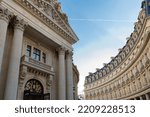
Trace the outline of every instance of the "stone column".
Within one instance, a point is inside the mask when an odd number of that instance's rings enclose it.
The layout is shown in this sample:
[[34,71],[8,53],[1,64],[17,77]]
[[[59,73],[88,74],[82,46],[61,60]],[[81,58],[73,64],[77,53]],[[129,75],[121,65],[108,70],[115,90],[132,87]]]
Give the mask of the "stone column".
[[140,100],[143,100],[142,96],[140,96]]
[[72,57],[73,53],[71,51],[67,51],[66,59],[66,63],[67,77],[67,99],[69,100],[73,100],[73,70],[72,61]]
[[4,91],[4,80],[5,80],[3,76],[2,75],[2,67],[4,66],[2,66],[4,51],[5,43],[6,39],[6,35],[8,26],[11,16],[12,15],[8,12],[9,11],[1,6],[0,7],[0,99],[3,99]]
[[61,100],[66,100],[66,80],[65,76],[66,78],[65,71],[65,48],[61,47],[60,49],[59,47],[59,53],[58,51],[59,55],[59,74],[58,78],[59,76],[58,85],[58,95],[59,95],[58,99]]
[[6,82],[5,93],[4,98],[7,100],[13,100],[17,99],[17,90],[18,86],[19,74],[20,63],[22,47],[23,39],[23,35],[24,29],[27,24],[24,20],[17,17],[16,16],[14,23],[14,36],[13,36],[11,52],[9,64],[7,80]]
[[146,100],[150,100],[150,98],[148,94],[145,94]]

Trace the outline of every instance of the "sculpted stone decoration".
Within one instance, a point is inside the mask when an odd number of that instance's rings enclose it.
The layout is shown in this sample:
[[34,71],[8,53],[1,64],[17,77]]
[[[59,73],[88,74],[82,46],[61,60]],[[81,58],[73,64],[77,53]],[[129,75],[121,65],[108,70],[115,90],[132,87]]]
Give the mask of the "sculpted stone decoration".
[[50,75],[46,78],[46,88],[49,92],[52,84],[53,78],[53,77],[54,76]]
[[110,71],[110,69],[108,65],[106,69],[107,71],[108,74]]
[[117,67],[117,60],[114,61],[114,66]]
[[96,81],[95,80],[94,74],[93,76],[90,77],[92,77],[92,81]]
[[144,21],[145,16],[146,18],[146,13],[145,9],[142,9],[141,12],[140,11],[138,18],[140,22],[141,20],[142,25]]
[[132,39],[130,39],[129,43],[129,47],[132,49],[134,45],[133,42],[134,44],[134,40]]
[[135,29],[139,34],[142,27],[142,25],[141,21],[139,21],[135,23]]
[[55,18],[54,15],[54,10],[49,6],[47,6],[44,10],[45,13],[53,19]]
[[12,18],[13,14],[12,13],[7,10],[9,9],[6,9],[0,5],[0,19],[2,19],[6,21],[8,23],[11,18]]
[[150,64],[150,60],[147,55],[146,53],[144,56],[144,62],[142,62],[144,66],[148,66]]
[[91,78],[88,78],[88,82],[91,83]]
[[22,66],[20,70],[19,81],[19,87],[22,88],[24,81],[25,77],[26,79],[27,71],[27,67],[26,66]]
[[62,46],[57,49],[57,50],[60,55],[65,55],[66,48]]
[[67,51],[66,53],[67,55],[68,60],[70,57],[72,60],[73,52],[68,50]]
[[70,27],[67,21],[68,21],[66,14],[62,13],[61,10],[55,7],[58,2],[57,0],[13,0],[15,1],[25,8],[31,13],[41,20],[41,21],[53,30],[63,37],[68,41],[73,41],[76,36],[75,34]]
[[119,56],[117,57],[118,63],[121,63],[121,57]]
[[18,17],[15,17],[14,20],[14,27],[23,31],[27,26],[28,25],[27,22],[26,22],[22,19]]

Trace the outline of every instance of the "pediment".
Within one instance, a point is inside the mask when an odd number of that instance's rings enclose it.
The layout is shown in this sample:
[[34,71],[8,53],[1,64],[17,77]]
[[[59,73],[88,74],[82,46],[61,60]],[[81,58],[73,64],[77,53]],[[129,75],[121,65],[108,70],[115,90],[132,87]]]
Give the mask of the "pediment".
[[24,8],[29,12],[35,16],[46,25],[54,31],[65,39],[70,43],[72,44],[78,41],[79,40],[78,38],[70,26],[68,22],[68,18],[66,14],[61,11],[61,7],[60,3],[56,0],[13,0],[16,2]]

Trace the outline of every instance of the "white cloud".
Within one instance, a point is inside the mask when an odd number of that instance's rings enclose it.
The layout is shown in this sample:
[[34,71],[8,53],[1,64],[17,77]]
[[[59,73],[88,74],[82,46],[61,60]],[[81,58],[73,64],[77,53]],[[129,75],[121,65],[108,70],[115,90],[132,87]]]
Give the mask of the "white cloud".
[[133,23],[135,21],[131,20],[125,20],[111,19],[93,19],[79,18],[69,18],[70,21],[83,21],[96,22],[132,22]]

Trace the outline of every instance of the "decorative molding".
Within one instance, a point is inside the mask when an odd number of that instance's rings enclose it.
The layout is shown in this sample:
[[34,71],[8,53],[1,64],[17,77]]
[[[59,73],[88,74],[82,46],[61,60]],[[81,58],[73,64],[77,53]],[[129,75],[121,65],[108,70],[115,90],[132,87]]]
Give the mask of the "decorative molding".
[[66,55],[67,59],[71,58],[71,60],[73,56],[73,52],[68,50],[66,52],[67,57]]
[[58,51],[59,55],[65,55],[66,49],[66,48],[62,46],[56,49],[58,50],[55,51]]
[[14,25],[15,29],[19,29],[23,31],[24,31],[24,30],[27,26],[28,25],[27,22],[26,22],[22,19],[16,16],[14,19]]
[[49,75],[46,79],[46,88],[49,93],[52,85],[53,79],[54,81],[54,76],[53,75]]
[[13,0],[23,7],[29,12],[35,16],[46,25],[53,30],[58,34],[71,43],[73,43],[77,41],[78,39],[77,37],[69,25],[67,21],[67,15],[63,13],[57,8],[59,3],[56,0],[52,2],[49,1],[51,0]]
[[24,81],[25,77],[26,79],[27,71],[27,67],[25,66],[21,66],[19,77],[19,88],[22,88]]
[[9,10],[0,5],[0,19],[2,19],[8,23],[12,17],[14,15],[12,13],[8,11]]

